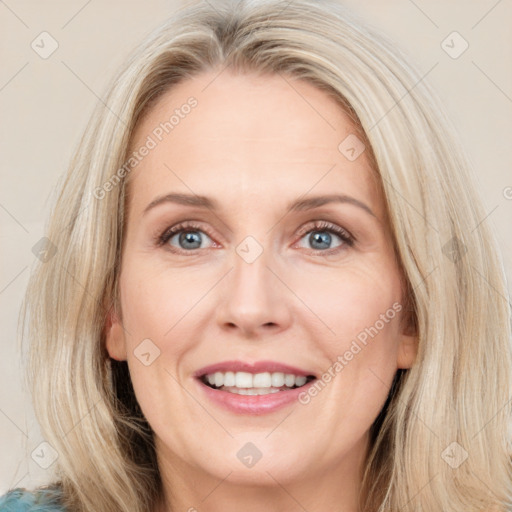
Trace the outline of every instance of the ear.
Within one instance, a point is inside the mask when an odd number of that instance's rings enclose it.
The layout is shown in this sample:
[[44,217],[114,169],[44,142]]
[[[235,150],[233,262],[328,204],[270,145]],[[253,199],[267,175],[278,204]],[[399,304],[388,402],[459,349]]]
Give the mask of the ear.
[[126,350],[125,332],[120,318],[113,305],[107,315],[105,331],[106,348],[111,358],[122,361],[127,359]]
[[409,283],[402,274],[402,284],[405,290],[402,299],[399,303],[401,305],[399,325],[399,344],[397,358],[397,369],[408,369],[412,367],[416,361],[419,344],[419,332],[416,309],[416,302]]
[[418,337],[405,334],[400,334],[400,341],[397,359],[397,368],[408,369],[412,367],[416,359],[418,350],[418,344],[419,342]]
[[419,341],[418,329],[413,309],[406,306],[404,314],[401,320],[400,327],[401,328],[398,354],[397,359],[397,368],[407,369],[411,368],[416,360],[418,351]]

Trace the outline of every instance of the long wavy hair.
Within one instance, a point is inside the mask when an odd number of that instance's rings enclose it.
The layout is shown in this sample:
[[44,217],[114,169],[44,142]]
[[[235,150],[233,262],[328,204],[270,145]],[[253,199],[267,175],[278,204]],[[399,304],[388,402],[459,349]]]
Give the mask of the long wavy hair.
[[57,191],[46,231],[48,251],[32,272],[20,315],[22,344],[28,342],[27,376],[36,415],[45,438],[58,453],[55,485],[61,489],[63,503],[71,512],[146,512],[153,509],[162,491],[152,432],[137,403],[126,362],[110,360],[105,347],[105,323],[110,307],[118,308],[118,281],[125,220],[126,190],[131,139],[139,121],[161,95],[175,85],[203,71],[221,72],[227,67],[239,73],[279,74],[307,81],[334,98],[351,119],[365,145],[386,204],[398,262],[406,284],[406,310],[420,341],[417,359],[412,368],[398,371],[385,405],[372,427],[360,499],[361,512],[417,512],[505,510],[512,505],[510,422],[512,381],[511,314],[503,264],[496,240],[476,190],[474,172],[437,95],[391,40],[332,0],[246,0],[209,3],[202,1],[183,6],[136,49],[112,81],[105,102],[97,106]]

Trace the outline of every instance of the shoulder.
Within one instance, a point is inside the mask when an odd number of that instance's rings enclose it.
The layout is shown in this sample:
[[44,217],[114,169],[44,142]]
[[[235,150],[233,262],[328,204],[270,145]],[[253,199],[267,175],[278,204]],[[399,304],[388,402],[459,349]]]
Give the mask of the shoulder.
[[0,512],[65,512],[65,510],[60,504],[60,492],[58,488],[52,487],[42,488],[31,491],[24,488],[17,488],[9,490],[6,494],[0,496]]

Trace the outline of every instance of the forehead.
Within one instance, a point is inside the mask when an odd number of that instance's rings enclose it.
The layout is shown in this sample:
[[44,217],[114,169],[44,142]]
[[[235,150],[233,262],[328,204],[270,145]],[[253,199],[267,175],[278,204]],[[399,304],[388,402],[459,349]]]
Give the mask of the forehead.
[[145,145],[154,146],[129,175],[131,202],[140,209],[157,194],[174,191],[212,196],[224,196],[228,201],[241,194],[247,197],[280,192],[284,200],[307,193],[334,192],[352,194],[373,204],[374,211],[379,212],[383,204],[365,151],[354,161],[349,160],[338,146],[348,137],[354,137],[356,127],[334,98],[307,82],[277,75],[235,74],[228,69],[219,74],[204,73],[182,82],[163,95],[137,126],[131,147],[135,151]]

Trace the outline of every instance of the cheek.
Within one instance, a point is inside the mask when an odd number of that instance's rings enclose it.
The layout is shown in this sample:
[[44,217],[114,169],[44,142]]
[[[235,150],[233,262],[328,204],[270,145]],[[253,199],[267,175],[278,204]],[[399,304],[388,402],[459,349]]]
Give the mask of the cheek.
[[[334,269],[304,278],[305,273],[297,280],[296,289],[300,290],[297,295],[305,297],[308,306],[326,325],[331,331],[331,335],[324,338],[336,340],[351,338],[377,324],[378,330],[387,335],[396,333],[396,322],[389,321],[399,316],[401,295],[399,274],[391,268],[384,268],[368,266],[355,266],[350,268]],[[382,325],[382,318],[387,321]]]
[[399,345],[399,323],[402,307],[399,274],[393,268],[368,265],[348,268],[338,271],[335,279],[332,275],[306,280],[300,293],[307,293],[307,305],[322,319],[322,324],[311,335],[316,341],[316,349],[323,353],[327,362],[323,371],[333,377],[329,386],[339,402],[344,404],[358,420],[354,424],[370,424],[384,403],[397,368],[397,360]]
[[187,324],[187,314],[208,290],[208,283],[197,274],[184,270],[164,268],[160,270],[154,266],[134,263],[126,267],[125,279],[121,283],[121,294],[125,324],[132,338],[153,338],[157,340],[164,340],[180,327],[182,323]]
[[[190,336],[185,336],[194,312],[191,308],[198,300],[197,288],[187,286],[187,280],[180,278],[178,273],[168,271],[160,272],[156,266],[138,263],[134,260],[124,267],[120,289],[124,324],[126,328],[127,357],[132,383],[138,402],[151,425],[172,430],[179,424],[177,417],[181,407],[169,409],[161,405],[169,403],[169,396],[179,397],[183,395],[181,386],[176,379],[180,365],[186,353],[190,348]],[[144,357],[145,353],[149,355],[144,365]]]
[[[308,306],[322,319],[322,324],[312,335],[316,344],[314,350],[323,352],[325,362],[321,381],[326,382],[325,391],[319,384],[319,399],[342,405],[323,412],[326,425],[332,425],[332,439],[357,437],[372,424],[385,402],[397,368],[397,357],[399,345],[399,322],[401,313],[399,276],[389,269],[385,272],[360,267],[340,272],[338,279],[311,279],[304,283],[303,293],[307,292]],[[307,395],[303,397],[304,405],[317,398]],[[344,426],[341,430],[335,430],[342,422]],[[327,331],[326,324],[331,332]]]

